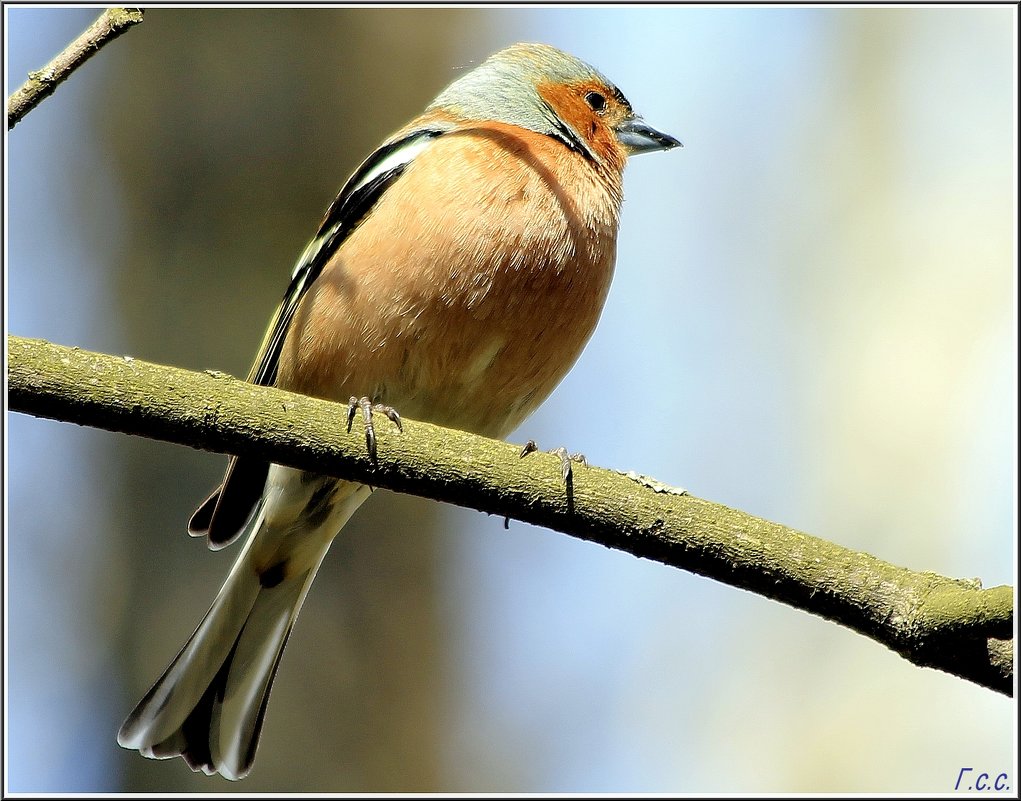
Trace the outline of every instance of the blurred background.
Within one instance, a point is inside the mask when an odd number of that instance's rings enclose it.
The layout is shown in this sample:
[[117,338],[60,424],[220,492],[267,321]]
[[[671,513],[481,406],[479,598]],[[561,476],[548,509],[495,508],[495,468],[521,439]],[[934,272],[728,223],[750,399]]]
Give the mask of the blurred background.
[[[7,320],[10,333],[181,366],[245,375],[292,265],[351,169],[464,69],[515,40],[544,40],[587,60],[616,82],[648,121],[683,140],[685,149],[637,158],[629,165],[616,277],[600,325],[573,372],[511,441],[570,446],[601,466],[637,470],[706,497],[916,569],[1016,585],[1016,10],[1012,8],[642,8],[153,10],[21,122],[7,137]],[[11,413],[7,417],[7,789],[13,792],[221,791],[660,792],[950,792],[962,766],[1016,776],[1014,702],[951,676],[915,667],[859,634],[702,578],[527,525],[378,491],[334,544],[292,636],[274,688],[255,771],[240,785],[191,773],[182,761],[152,762],[116,746],[117,726],[198,623],[234,558],[184,534],[188,514],[220,478],[224,457]],[[81,32],[100,9],[6,7],[7,94]],[[642,415],[627,414],[621,399],[638,398]]]

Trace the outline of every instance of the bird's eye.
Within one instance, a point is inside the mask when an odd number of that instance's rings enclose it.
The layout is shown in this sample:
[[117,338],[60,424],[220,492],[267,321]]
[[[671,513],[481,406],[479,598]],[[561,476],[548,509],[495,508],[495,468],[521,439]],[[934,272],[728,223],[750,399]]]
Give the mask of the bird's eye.
[[590,106],[591,109],[597,113],[604,113],[606,106],[606,97],[599,92],[591,91],[586,94],[584,98],[586,103]]

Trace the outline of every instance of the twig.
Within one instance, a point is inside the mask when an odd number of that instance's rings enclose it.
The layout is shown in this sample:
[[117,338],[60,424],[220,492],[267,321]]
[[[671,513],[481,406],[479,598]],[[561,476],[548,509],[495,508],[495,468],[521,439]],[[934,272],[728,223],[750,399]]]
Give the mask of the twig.
[[526,521],[706,576],[838,622],[881,643],[917,665],[941,669],[1010,696],[1013,689],[1013,588],[1005,586],[983,589],[979,580],[960,580],[894,566],[879,559],[690,495],[667,491],[644,478],[591,467],[574,469],[573,481],[565,488],[560,459],[540,452],[521,460],[518,448],[502,442],[404,419],[404,433],[377,425],[378,462],[367,459],[362,432],[346,433],[347,406],[254,385],[220,374],[198,373],[8,336],[8,400],[11,410],[276,462],[432,498]]
[[138,8],[112,8],[107,10],[58,55],[40,70],[29,73],[29,79],[7,99],[7,126],[9,131],[30,111],[44,99],[53,93],[58,85],[65,80],[103,46],[116,38],[129,28],[143,21],[143,10]]

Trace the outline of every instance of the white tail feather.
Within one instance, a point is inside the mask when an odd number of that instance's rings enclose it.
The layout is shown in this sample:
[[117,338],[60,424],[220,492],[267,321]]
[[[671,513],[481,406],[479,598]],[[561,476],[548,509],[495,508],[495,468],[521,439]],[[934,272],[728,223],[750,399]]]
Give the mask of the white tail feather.
[[[334,536],[368,495],[368,488],[341,482],[326,514],[295,504],[295,495],[311,496],[320,485],[302,483],[299,472],[272,466],[262,506],[250,525],[251,533],[224,584],[205,617],[170,666],[129,715],[118,734],[118,743],[153,758],[183,757],[194,770],[221,774],[232,781],[246,776],[253,761],[267,701],[281,653],[305,597]],[[281,510],[302,509],[297,519],[280,514]],[[309,524],[315,513],[320,513],[315,526]]]

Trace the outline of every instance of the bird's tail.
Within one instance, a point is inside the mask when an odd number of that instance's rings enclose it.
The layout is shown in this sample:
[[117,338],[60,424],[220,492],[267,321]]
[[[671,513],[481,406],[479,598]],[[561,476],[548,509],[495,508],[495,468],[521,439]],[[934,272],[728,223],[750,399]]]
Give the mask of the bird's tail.
[[[172,663],[126,719],[118,734],[118,743],[151,758],[183,757],[192,769],[211,774],[218,772],[230,780],[242,779],[250,769],[255,755],[271,685],[285,644],[303,601],[335,534],[365,498],[368,488],[359,488],[323,514],[321,509],[299,516],[299,522],[285,525],[271,521],[265,498],[250,524],[252,532],[212,606]],[[309,513],[319,511],[318,526],[309,526]]]

